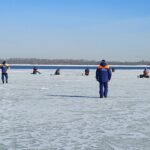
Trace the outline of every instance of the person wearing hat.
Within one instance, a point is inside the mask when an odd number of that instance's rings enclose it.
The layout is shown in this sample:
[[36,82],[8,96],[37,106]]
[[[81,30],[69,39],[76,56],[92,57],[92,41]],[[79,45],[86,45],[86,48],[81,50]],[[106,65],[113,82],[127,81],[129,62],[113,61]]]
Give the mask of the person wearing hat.
[[8,63],[7,65],[6,62],[7,61],[3,61],[1,65],[0,63],[0,67],[2,71],[2,76],[1,78],[2,80],[3,85],[5,82],[8,83],[8,75],[7,71],[9,67]]
[[143,72],[143,76],[147,78],[149,78],[149,71],[146,67]]
[[149,71],[146,67],[145,69],[144,67],[143,74],[142,74],[138,77],[143,78],[149,78]]
[[85,75],[88,76],[90,72],[89,68],[86,68],[85,71]]
[[108,92],[108,83],[111,79],[111,74],[112,76],[111,70],[109,66],[106,62],[107,61],[103,60],[99,63],[101,64],[97,67],[96,74],[96,79],[99,83],[99,90],[100,98],[101,98],[105,97],[106,99]]
[[60,75],[60,69],[59,68],[57,69],[56,70],[54,74],[55,75]]
[[38,74],[36,73],[41,74],[41,72],[39,72],[37,67],[33,67],[33,71],[32,74]]

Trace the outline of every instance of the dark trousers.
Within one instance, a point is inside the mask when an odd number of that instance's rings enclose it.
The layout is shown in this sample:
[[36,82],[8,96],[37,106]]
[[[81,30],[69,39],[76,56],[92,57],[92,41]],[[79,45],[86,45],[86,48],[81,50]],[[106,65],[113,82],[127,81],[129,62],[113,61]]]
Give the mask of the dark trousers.
[[6,80],[6,83],[8,83],[8,74],[6,73],[2,73],[2,79],[1,77],[3,84]]
[[138,77],[143,78],[149,78],[149,76],[147,75],[142,74]]
[[108,82],[100,82],[100,91],[99,89],[100,98],[107,97],[108,91]]

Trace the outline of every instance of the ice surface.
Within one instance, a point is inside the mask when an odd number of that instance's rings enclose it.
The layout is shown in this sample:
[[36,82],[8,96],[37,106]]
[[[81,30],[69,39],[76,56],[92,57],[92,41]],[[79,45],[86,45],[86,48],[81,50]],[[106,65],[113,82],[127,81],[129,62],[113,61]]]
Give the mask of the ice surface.
[[1,150],[7,148],[9,150],[149,150],[150,148],[150,79],[140,79],[136,77],[142,72],[138,71],[122,71],[117,70],[113,75],[112,80],[109,84],[109,95],[107,99],[100,99],[98,94],[99,86],[95,79],[95,71],[91,69],[90,76],[82,76],[82,70],[61,70],[61,75],[59,76],[49,75],[54,73],[54,70],[39,70],[43,73],[39,75],[30,75],[31,70],[10,70],[9,75],[9,84],[0,84],[0,144]]

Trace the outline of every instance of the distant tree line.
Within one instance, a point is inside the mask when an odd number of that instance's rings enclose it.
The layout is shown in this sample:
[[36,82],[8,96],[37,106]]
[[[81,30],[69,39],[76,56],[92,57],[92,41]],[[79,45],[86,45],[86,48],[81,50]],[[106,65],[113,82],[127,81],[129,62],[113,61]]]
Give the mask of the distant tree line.
[[[79,60],[69,59],[45,59],[29,58],[10,58],[4,59],[0,58],[0,63],[4,61],[5,60],[8,62],[6,63],[13,64],[31,64],[48,65],[98,65],[100,61],[91,60],[77,59]],[[107,62],[111,65],[150,65],[150,61],[145,61],[141,60],[143,61],[132,62],[124,61],[126,62],[118,61],[109,61]]]

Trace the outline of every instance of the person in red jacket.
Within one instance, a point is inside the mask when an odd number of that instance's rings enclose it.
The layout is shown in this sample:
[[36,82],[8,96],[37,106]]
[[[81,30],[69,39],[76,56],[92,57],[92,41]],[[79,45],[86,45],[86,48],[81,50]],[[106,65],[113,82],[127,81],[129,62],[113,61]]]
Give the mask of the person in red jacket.
[[102,60],[96,71],[96,79],[99,83],[99,87],[100,85],[99,90],[100,98],[101,98],[105,97],[106,99],[108,92],[108,83],[111,79],[111,75],[112,75],[109,65],[107,64],[105,60]]

